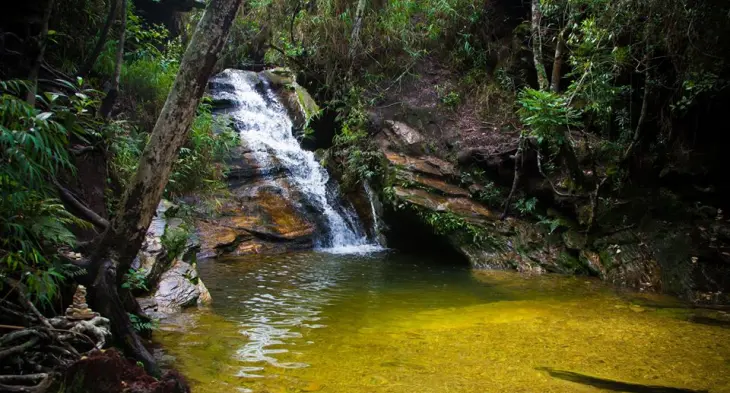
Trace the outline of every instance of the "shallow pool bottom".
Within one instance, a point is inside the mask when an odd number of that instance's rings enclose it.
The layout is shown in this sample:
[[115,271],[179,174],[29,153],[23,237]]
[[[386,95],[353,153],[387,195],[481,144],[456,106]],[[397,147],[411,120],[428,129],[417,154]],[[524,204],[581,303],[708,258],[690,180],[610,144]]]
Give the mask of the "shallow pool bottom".
[[335,392],[339,393],[544,392],[648,391],[647,386],[672,388],[687,391],[730,392],[730,331],[716,312],[702,316],[721,323],[705,324],[690,322],[697,312],[670,298],[619,292],[598,281],[582,277],[528,276],[503,272],[476,272],[451,266],[450,261],[429,260],[391,252],[362,255],[341,255],[318,252],[203,261],[198,268],[215,301],[209,309],[191,310],[163,322],[154,339],[164,348],[157,354],[164,364],[177,368],[192,382],[194,392]]

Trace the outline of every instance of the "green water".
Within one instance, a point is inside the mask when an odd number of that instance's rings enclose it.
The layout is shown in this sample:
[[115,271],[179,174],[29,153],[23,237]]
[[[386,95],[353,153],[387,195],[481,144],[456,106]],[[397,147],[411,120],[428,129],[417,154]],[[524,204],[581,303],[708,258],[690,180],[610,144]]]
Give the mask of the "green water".
[[358,257],[307,252],[273,256],[258,256],[200,263],[200,274],[212,294],[215,303],[207,310],[191,310],[163,323],[155,338],[162,346],[161,359],[187,376],[193,385],[193,392],[335,392],[339,393],[534,392],[595,392],[616,391],[655,392],[680,390],[647,390],[647,385],[715,392],[730,392],[730,331],[722,313],[688,310],[673,299],[620,292],[588,278],[548,276],[527,277],[511,273],[478,273],[425,259],[390,252]]

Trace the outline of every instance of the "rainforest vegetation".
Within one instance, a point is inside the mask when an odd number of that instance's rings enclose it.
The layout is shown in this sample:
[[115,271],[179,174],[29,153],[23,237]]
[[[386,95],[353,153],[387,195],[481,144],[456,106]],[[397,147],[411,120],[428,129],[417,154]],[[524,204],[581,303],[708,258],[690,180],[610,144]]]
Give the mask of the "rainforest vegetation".
[[[143,285],[132,266],[161,198],[189,203],[191,197],[215,214],[217,196],[226,191],[227,160],[240,142],[227,123],[213,116],[211,100],[204,95],[209,77],[228,67],[257,71],[286,66],[323,109],[307,122],[303,144],[323,151],[322,159],[339,177],[343,190],[369,183],[393,210],[413,208],[438,236],[457,232],[481,245],[491,241],[490,230],[450,213],[428,211],[399,202],[395,188],[404,184],[386,164],[375,140],[384,120],[401,108],[434,98],[433,114],[440,133],[426,133],[425,151],[457,166],[474,199],[493,209],[502,220],[516,217],[543,224],[548,233],[578,233],[582,247],[600,253],[609,248],[601,240],[629,229],[665,235],[671,227],[701,218],[710,223],[686,236],[693,256],[662,266],[665,290],[697,302],[724,303],[730,280],[728,225],[723,215],[730,193],[723,168],[725,111],[729,104],[730,3],[718,0],[146,0],[40,0],[4,9],[0,24],[0,391],[53,391],[70,387],[68,369],[99,342],[91,332],[76,332],[50,321],[69,307],[77,284],[87,286],[89,307],[109,320],[113,344],[159,382],[158,391],[186,391],[184,379],[173,371],[163,375],[137,330],[155,325],[140,308],[132,292]],[[700,258],[705,291],[687,282]],[[191,231],[166,236],[169,250],[180,248]],[[594,274],[588,267],[577,262],[574,273]]]

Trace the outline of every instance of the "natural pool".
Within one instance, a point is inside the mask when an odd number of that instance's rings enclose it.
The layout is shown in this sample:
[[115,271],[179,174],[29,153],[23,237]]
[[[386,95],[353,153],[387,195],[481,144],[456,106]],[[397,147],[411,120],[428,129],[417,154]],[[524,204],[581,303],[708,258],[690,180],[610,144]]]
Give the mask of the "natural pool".
[[155,338],[165,350],[157,355],[188,377],[195,392],[333,392],[340,393],[391,392],[395,393],[492,392],[674,392],[697,391],[730,392],[730,329],[722,313],[682,308],[682,304],[668,298],[619,292],[591,278],[550,276],[526,277],[515,273],[477,272],[424,258],[388,252],[365,255],[336,255],[319,252],[298,253],[203,261],[199,265],[200,274],[215,300],[209,310],[191,310],[163,323]]

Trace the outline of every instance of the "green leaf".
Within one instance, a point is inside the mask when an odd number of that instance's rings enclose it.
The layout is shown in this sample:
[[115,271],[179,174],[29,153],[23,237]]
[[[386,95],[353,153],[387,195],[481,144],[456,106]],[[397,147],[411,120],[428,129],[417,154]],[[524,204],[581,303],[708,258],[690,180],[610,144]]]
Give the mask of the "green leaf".
[[43,112],[39,114],[36,117],[37,120],[44,121],[50,118],[53,114],[52,112]]

